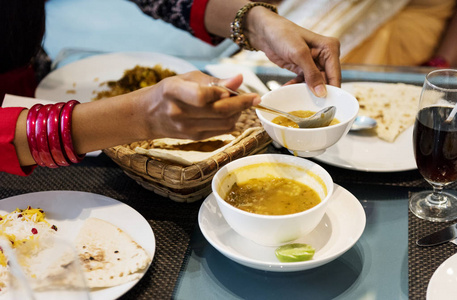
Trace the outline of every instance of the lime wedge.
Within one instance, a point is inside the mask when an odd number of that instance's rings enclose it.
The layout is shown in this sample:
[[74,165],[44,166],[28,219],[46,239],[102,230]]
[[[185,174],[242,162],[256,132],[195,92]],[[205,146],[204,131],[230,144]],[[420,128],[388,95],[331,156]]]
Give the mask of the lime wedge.
[[296,262],[309,260],[313,258],[315,250],[312,246],[308,244],[296,243],[291,243],[293,244],[288,244],[278,247],[275,251],[276,256],[280,262]]

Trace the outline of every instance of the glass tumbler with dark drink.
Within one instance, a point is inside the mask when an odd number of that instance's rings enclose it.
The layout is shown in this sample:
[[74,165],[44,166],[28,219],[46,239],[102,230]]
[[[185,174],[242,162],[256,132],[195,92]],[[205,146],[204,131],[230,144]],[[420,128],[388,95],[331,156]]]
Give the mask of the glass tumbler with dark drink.
[[433,191],[423,191],[412,195],[409,206],[411,211],[420,218],[437,222],[442,222],[457,219],[457,196],[443,191],[444,187],[457,180],[457,116],[454,117],[457,100],[457,70],[444,69],[433,71],[426,76],[420,99],[419,108],[414,126],[413,140],[415,157],[418,169],[427,182],[433,187]]

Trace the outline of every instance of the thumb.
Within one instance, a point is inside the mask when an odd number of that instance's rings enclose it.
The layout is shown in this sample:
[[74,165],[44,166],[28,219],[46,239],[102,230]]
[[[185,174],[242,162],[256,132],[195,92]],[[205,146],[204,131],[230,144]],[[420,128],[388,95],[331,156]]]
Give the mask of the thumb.
[[243,76],[242,74],[238,74],[233,77],[225,79],[221,79],[218,83],[229,88],[233,90],[237,90],[239,88],[243,81]]

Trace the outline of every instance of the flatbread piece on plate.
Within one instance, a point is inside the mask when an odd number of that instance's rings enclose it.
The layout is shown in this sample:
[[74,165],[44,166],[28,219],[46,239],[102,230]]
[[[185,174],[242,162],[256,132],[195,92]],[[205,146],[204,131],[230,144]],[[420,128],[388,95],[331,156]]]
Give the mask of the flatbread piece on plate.
[[359,102],[360,107],[359,111],[359,115],[364,115],[376,119],[378,125],[375,130],[378,137],[388,142],[393,142],[401,133],[414,124],[416,113],[417,111],[422,88],[418,86],[400,83],[384,83],[380,84],[374,83],[365,83],[353,83],[350,89],[352,94],[356,97]]
[[89,288],[109,287],[119,285],[140,278],[142,274],[140,272],[147,268],[151,260],[150,255],[126,233],[114,225],[106,221],[96,218],[89,218],[84,223],[77,237],[75,242],[78,253],[87,281]]

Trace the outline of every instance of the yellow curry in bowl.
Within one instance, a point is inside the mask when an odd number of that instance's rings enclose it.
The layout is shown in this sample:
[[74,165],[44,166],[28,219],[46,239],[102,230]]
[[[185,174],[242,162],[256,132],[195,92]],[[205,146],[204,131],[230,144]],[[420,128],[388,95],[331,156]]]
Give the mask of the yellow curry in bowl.
[[317,192],[309,186],[295,180],[286,178],[280,178],[272,176],[256,178],[247,180],[246,182],[233,184],[227,195],[225,201],[233,206],[248,212],[265,215],[284,215],[298,213],[309,209],[320,203],[321,199]]
[[[281,126],[289,127],[294,128],[299,128],[298,124],[287,118],[283,116],[278,116],[272,120],[272,122]],[[305,118],[309,117],[315,114],[316,112],[311,111],[297,110],[298,111],[287,112],[290,114],[298,117]],[[334,118],[328,126],[331,126],[340,123],[339,119]]]

